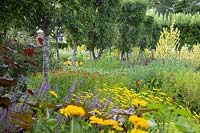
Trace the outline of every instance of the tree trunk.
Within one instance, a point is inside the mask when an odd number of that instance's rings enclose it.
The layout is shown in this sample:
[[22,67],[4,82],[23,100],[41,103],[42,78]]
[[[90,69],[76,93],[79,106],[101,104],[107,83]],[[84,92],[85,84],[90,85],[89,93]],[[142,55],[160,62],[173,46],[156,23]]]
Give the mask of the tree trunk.
[[130,53],[126,52],[126,64],[130,63],[129,62],[129,54]]
[[120,53],[120,63],[124,62],[123,61],[123,56],[124,54],[121,50]]
[[77,50],[78,40],[76,39],[73,45],[73,52],[72,63],[72,67],[76,67],[76,60]]
[[58,64],[60,61],[59,53],[58,40],[58,30],[56,30],[56,51]]
[[91,48],[92,55],[94,60],[98,59],[97,58],[95,54],[94,48]]
[[48,37],[45,33],[44,31],[43,39],[44,37],[44,41],[43,54],[43,83],[48,83],[49,81],[48,75],[49,69],[49,41]]
[[143,53],[142,49],[140,49],[139,54],[137,59],[137,63],[141,63],[142,59],[143,61],[142,55],[143,57]]
[[156,59],[154,57],[155,49],[151,49],[151,56],[152,60]]

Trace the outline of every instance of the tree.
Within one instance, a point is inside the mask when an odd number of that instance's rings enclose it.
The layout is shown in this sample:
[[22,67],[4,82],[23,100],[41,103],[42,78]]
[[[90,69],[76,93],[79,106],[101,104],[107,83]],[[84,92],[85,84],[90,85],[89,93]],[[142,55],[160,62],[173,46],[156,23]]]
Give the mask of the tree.
[[140,32],[140,25],[144,19],[145,18],[146,8],[146,3],[142,1],[137,0],[135,1],[126,1],[123,3],[121,13],[119,19],[119,29],[121,41],[120,39],[117,45],[117,49],[118,47],[121,53],[120,55],[121,62],[123,58],[123,56],[126,52],[126,59],[128,62],[128,53],[131,49],[134,44],[135,46],[137,39],[138,41],[138,36]]
[[[43,73],[43,77],[44,83],[48,83],[50,81],[48,81],[49,61],[49,51],[50,47],[49,40],[49,36],[51,35],[52,31],[55,31],[55,26],[60,27],[60,24],[56,23],[55,24],[57,17],[55,17],[61,15],[62,11],[62,4],[60,1],[54,0],[50,2],[47,0],[42,0],[34,1],[36,0],[31,0],[29,1],[23,1],[21,4],[23,5],[20,16],[22,17],[22,21],[25,26],[32,32],[34,32],[40,29],[43,30]],[[61,19],[60,22],[62,22]]]
[[68,32],[72,35],[73,43],[73,53],[72,64],[74,68],[76,64],[76,60],[77,46],[82,44],[83,43],[87,40],[87,34],[90,29],[91,25],[91,23],[93,20],[92,15],[92,11],[93,9],[91,8],[93,3],[91,2],[93,1],[83,0],[75,0],[77,1],[71,0],[67,0],[69,1],[64,2],[63,6],[66,10],[63,12],[67,15],[65,17],[64,15],[66,22],[65,20],[65,25],[67,29]]
[[175,12],[175,6],[178,0],[149,0],[150,6],[152,8],[160,15],[162,15],[164,19],[165,14],[166,16],[166,18],[168,18],[170,12],[171,13]]
[[175,12],[177,13],[181,12],[185,13],[189,13],[194,14],[200,11],[200,1],[198,0],[180,0],[176,3],[175,8]]
[[[92,24],[92,29],[89,31],[87,47],[92,53],[93,57],[93,59],[100,59],[101,56],[105,48],[110,48],[113,44],[115,42],[113,38],[115,38],[114,34],[116,27],[116,20],[119,12],[120,6],[120,1],[118,0],[103,0],[105,1],[99,0],[94,0],[92,8],[93,8],[93,14],[94,20]],[[95,47],[97,50],[97,54],[95,54]]]

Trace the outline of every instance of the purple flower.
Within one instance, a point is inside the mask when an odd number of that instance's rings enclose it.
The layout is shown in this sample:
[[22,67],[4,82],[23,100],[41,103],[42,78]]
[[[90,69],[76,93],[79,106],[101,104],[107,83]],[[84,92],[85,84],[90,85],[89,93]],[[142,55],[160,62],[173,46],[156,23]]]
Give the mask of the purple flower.
[[35,98],[39,97],[40,93],[41,86],[39,85],[35,93]]
[[83,84],[83,80],[81,80],[80,82],[80,86],[81,88]]
[[80,103],[80,99],[81,100],[79,96],[77,99],[77,103]]
[[43,96],[45,97],[47,92],[50,88],[50,83],[46,83],[46,81],[43,86]]
[[26,102],[28,99],[29,95],[27,95],[24,99],[24,101],[22,105],[20,110],[23,111],[25,109],[27,109],[27,105]]
[[64,101],[70,103],[71,101],[72,93],[73,95],[75,88],[76,83],[77,85],[77,79],[71,87],[70,86],[69,92],[67,97],[65,97]]

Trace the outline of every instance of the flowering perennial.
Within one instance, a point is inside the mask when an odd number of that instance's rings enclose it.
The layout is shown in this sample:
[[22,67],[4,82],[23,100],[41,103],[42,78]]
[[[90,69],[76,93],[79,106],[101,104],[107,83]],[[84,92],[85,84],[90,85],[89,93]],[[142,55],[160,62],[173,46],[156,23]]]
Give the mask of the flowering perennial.
[[118,122],[114,120],[110,119],[104,120],[102,118],[94,117],[96,116],[92,116],[89,118],[90,122],[90,123],[103,125],[104,126],[111,126],[115,129],[119,131],[123,131],[123,128],[119,126]]
[[148,122],[148,121],[143,118],[139,117],[135,115],[129,117],[129,122],[132,122],[136,128],[149,128],[150,126]]
[[147,106],[147,102],[143,100],[135,99],[132,101],[132,104],[136,107],[146,107]]
[[72,105],[68,105],[67,107],[59,110],[60,112],[60,114],[62,114],[66,116],[67,117],[71,115],[82,116],[86,115],[85,114],[85,112],[83,108],[81,107],[76,106]]
[[139,129],[133,128],[135,129],[131,130],[131,133],[149,133],[147,132]]

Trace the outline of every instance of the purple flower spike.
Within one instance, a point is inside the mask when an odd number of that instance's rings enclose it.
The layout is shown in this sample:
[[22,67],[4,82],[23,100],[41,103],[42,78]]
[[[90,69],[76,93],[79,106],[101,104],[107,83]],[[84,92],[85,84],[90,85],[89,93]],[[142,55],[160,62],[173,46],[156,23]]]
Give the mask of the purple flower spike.
[[80,87],[84,86],[83,85],[83,80],[81,80],[80,83]]
[[80,99],[81,100],[79,96],[77,99],[77,103],[80,103]]
[[64,101],[70,103],[71,102],[72,94],[73,94],[75,89],[75,85],[77,84],[77,79],[71,87],[70,86],[69,92],[67,97],[65,97]]
[[40,96],[40,92],[41,86],[39,85],[35,93],[35,98],[39,97]]
[[29,95],[28,95],[24,98],[24,102],[20,110],[23,111],[23,109],[26,109],[26,104],[27,106],[26,102],[28,99]]
[[47,92],[50,88],[50,83],[44,83],[43,88],[43,96],[45,97]]

